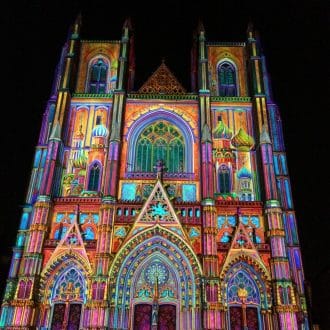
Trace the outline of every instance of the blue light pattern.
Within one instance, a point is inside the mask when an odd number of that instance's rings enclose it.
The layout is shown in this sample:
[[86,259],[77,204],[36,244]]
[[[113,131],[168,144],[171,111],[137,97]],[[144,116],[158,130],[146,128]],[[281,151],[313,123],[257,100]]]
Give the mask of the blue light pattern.
[[237,272],[229,281],[228,286],[228,303],[240,303],[241,301],[237,293],[239,288],[243,289],[243,288],[247,290],[247,294],[246,303],[249,304],[259,304],[260,302],[260,298],[258,289],[255,283],[246,272],[241,270],[241,271]]
[[121,199],[124,200],[135,200],[136,192],[136,184],[134,183],[124,183],[122,186],[122,190]]
[[183,201],[196,201],[196,185],[192,184],[183,184],[182,187],[182,195]]

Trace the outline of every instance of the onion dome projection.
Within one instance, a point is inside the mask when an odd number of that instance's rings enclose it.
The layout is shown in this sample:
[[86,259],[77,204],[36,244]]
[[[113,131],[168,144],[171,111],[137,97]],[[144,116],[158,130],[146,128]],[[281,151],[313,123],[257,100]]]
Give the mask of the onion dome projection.
[[213,131],[214,137],[214,138],[229,139],[232,137],[232,131],[228,128],[226,124],[225,125],[221,119],[220,119],[217,124],[217,125]]
[[79,157],[77,159],[73,160],[73,165],[75,168],[79,168],[82,169],[86,168],[87,161],[87,157],[84,152],[83,149],[80,153]]
[[240,151],[248,151],[254,146],[255,142],[253,138],[245,132],[243,128],[240,128],[238,132],[231,140],[231,144]]
[[108,130],[107,129],[104,125],[100,124],[98,125],[97,125],[93,128],[92,133],[92,137],[101,137],[105,138],[108,134]]
[[246,167],[243,167],[238,171],[237,176],[240,179],[245,179],[243,178],[249,179],[253,178],[251,173]]

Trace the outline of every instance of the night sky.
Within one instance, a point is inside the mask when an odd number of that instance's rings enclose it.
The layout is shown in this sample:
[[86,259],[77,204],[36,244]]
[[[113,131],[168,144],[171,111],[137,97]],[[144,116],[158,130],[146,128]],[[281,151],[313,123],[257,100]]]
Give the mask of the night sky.
[[330,306],[328,302],[330,274],[329,240],[330,232],[330,185],[328,160],[329,146],[329,91],[329,64],[330,6],[326,0],[300,1],[238,1],[202,1],[194,5],[187,1],[157,1],[152,5],[134,0],[133,5],[123,1],[94,1],[83,3],[76,1],[32,1],[13,2],[2,9],[3,27],[1,45],[3,59],[1,72],[3,85],[1,113],[1,141],[2,145],[0,229],[0,288],[1,298],[21,213],[29,180],[33,156],[41,124],[42,117],[52,84],[54,71],[70,25],[80,11],[83,17],[81,39],[120,40],[122,24],[127,16],[131,17],[135,34],[136,72],[136,91],[159,65],[164,57],[167,65],[186,89],[190,91],[190,52],[193,32],[200,18],[204,23],[207,41],[246,41],[247,22],[252,21],[259,32],[271,79],[275,102],[279,105],[282,118],[289,169],[303,255],[306,278],[312,287],[313,322],[322,324],[325,329],[330,328]]

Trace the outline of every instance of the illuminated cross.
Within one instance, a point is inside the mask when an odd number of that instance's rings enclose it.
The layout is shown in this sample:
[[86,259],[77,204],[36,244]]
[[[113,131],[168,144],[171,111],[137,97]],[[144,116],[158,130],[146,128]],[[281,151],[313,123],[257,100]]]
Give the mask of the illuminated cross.
[[156,166],[155,164],[154,169],[156,169],[157,175],[157,179],[162,180],[164,169],[165,171],[165,164],[162,159],[160,159],[156,161]]

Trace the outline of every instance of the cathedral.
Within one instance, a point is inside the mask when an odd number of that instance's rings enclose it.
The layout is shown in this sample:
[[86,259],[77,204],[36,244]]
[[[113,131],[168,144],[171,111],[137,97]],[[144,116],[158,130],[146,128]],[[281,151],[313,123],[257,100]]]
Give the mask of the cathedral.
[[305,297],[304,274],[279,109],[273,98],[265,59],[258,34],[250,23],[243,42],[208,41],[203,24],[199,23],[192,37],[191,52],[190,89],[186,90],[164,60],[142,85],[134,88],[135,72],[134,36],[130,19],[125,20],[118,41],[81,39],[81,19],[79,15],[70,28],[56,67],[53,86],[44,111],[29,182],[0,311],[0,329],[27,329],[74,330],[83,329],[186,330],[283,330],[310,329]]

